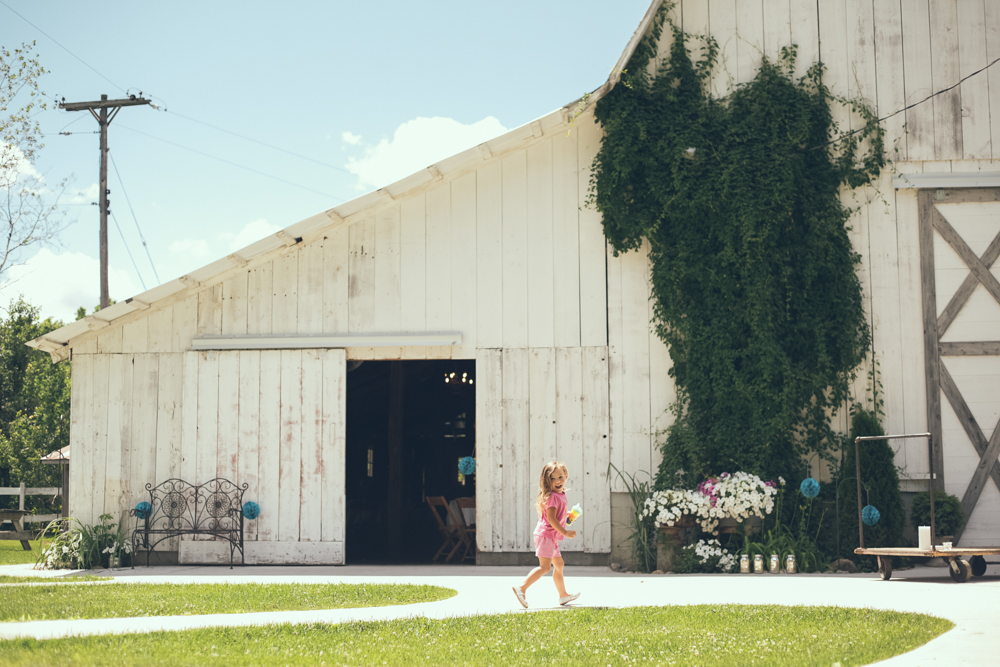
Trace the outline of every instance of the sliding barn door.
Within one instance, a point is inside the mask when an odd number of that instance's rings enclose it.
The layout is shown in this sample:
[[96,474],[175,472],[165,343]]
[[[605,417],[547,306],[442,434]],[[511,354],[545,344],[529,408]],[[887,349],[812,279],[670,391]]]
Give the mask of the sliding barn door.
[[[196,484],[219,476],[248,487],[243,499],[257,502],[262,510],[258,519],[247,523],[245,531],[247,563],[342,564],[344,559],[345,503],[344,485],[346,385],[345,350],[309,350],[253,350],[185,353],[184,366],[182,478]],[[180,562],[212,562],[222,559],[228,563],[228,551],[221,542],[188,540],[181,545]]]
[[959,534],[962,546],[996,545],[1000,531],[1000,319],[1000,265],[996,261],[1000,253],[1000,189],[922,191],[919,195],[921,265],[923,298],[928,420],[934,440],[935,470],[944,472],[937,486],[960,498],[969,522]]

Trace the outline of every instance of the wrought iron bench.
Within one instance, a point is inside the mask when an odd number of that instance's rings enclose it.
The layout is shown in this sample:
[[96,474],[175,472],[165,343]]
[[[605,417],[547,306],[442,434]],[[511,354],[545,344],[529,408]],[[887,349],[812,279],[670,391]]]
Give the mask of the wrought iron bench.
[[136,527],[132,534],[133,564],[140,551],[145,551],[147,567],[149,563],[149,555],[156,545],[168,539],[186,535],[205,535],[229,541],[232,570],[235,552],[241,553],[241,565],[245,565],[243,536],[244,531],[243,495],[249,485],[240,486],[222,478],[217,478],[199,485],[194,485],[179,479],[170,479],[155,486],[146,483],[149,499],[130,511],[130,516],[136,517]]

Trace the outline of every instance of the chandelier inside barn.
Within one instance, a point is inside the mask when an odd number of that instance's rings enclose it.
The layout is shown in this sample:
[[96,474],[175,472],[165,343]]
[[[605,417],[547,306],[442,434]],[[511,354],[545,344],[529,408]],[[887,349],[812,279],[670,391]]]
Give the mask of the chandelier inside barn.
[[462,373],[461,377],[457,376],[456,372],[444,373],[444,382],[451,384],[465,384],[472,385],[475,381],[469,377],[467,372]]

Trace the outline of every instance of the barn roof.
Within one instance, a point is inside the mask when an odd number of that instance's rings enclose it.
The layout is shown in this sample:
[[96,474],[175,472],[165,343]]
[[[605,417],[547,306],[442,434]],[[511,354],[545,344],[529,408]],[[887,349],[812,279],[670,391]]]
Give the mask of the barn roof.
[[486,142],[445,159],[402,179],[291,225],[240,250],[178,278],[165,283],[27,342],[28,346],[50,353],[55,363],[67,359],[75,339],[105,328],[120,319],[149,308],[167,305],[224,280],[248,265],[271,260],[302,244],[319,238],[333,227],[352,223],[377,209],[391,205],[394,201],[418,194],[440,182],[452,179],[480,166],[486,161],[523,147],[525,142],[565,130],[582,111],[589,108],[616,85],[621,74],[664,0],[653,0],[606,81],[592,93]]

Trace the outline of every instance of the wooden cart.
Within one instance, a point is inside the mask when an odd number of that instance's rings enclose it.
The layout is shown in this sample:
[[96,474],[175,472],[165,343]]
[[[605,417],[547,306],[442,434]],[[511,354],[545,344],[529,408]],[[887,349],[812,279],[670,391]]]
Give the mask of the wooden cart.
[[892,557],[942,557],[947,561],[952,579],[959,583],[966,582],[973,576],[983,576],[987,570],[986,555],[1000,555],[1000,547],[958,548],[945,549],[937,544],[935,520],[935,504],[934,493],[929,493],[930,509],[931,549],[926,550],[910,547],[865,548],[862,514],[861,483],[859,448],[859,441],[899,439],[908,438],[926,438],[928,442],[930,486],[933,491],[935,476],[931,433],[859,437],[855,441],[858,519],[859,523],[859,548],[855,549],[855,554],[876,556],[879,564],[879,571],[882,580],[890,580],[892,573]]

